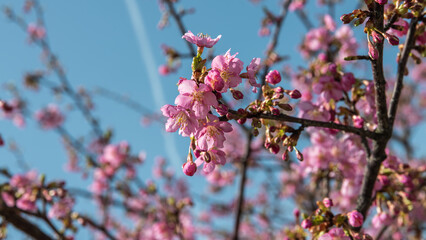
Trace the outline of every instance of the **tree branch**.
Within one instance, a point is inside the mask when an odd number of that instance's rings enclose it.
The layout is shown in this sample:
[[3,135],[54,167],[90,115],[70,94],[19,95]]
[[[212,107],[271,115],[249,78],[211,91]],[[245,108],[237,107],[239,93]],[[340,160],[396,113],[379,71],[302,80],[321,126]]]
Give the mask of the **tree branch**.
[[[182,35],[184,35],[186,32],[187,31],[183,24],[183,23],[180,16],[176,11],[173,4],[170,0],[165,0],[169,9],[170,14],[172,15],[175,20]],[[196,56],[196,52],[193,46],[190,42],[186,41],[185,41],[193,57]]]
[[[378,58],[371,61],[372,66],[374,83],[375,95],[375,103],[377,110],[377,122],[378,120],[377,132],[383,133],[389,129],[387,113],[386,88],[386,81],[384,76],[383,67],[383,46],[384,44],[383,41],[380,43],[375,43],[375,47],[377,48],[378,52]],[[383,27],[384,16],[383,18],[384,10],[384,6],[374,2],[374,11],[371,12],[372,16],[373,24],[376,29],[383,32],[384,26]]]
[[392,96],[390,103],[390,106],[388,114],[390,126],[394,126],[393,125],[396,115],[399,99],[402,91],[403,85],[403,81],[405,70],[409,55],[415,43],[415,38],[416,26],[419,18],[412,18],[409,29],[407,34],[407,38],[398,63],[397,79],[394,88]]
[[39,227],[20,215],[18,211],[13,208],[6,206],[3,202],[1,198],[0,199],[0,215],[4,217],[5,220],[24,233],[33,238],[39,240],[54,240],[49,235],[42,231]]
[[[326,122],[295,117],[284,114],[276,115],[260,113],[254,114],[249,114],[245,117],[250,118],[259,118],[275,120],[285,122],[289,122],[302,124],[306,127],[320,127],[339,130],[352,133],[372,139],[377,139],[381,137],[374,132],[351,126],[339,124],[332,122]],[[233,110],[229,110],[230,113],[237,114],[237,112]]]
[[245,153],[242,164],[242,170],[241,168],[242,173],[241,182],[240,182],[238,195],[237,210],[236,214],[235,219],[233,234],[233,240],[238,240],[239,238],[239,228],[241,220],[243,209],[244,201],[245,183],[246,185],[247,172],[248,164],[251,152],[251,146],[250,144],[253,137],[252,133],[248,133],[248,140]]

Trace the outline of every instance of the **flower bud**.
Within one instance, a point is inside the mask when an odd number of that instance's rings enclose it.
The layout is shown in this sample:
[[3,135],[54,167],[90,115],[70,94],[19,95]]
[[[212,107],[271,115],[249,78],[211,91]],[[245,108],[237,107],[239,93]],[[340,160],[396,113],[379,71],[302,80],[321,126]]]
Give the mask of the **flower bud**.
[[293,214],[297,219],[300,215],[300,210],[296,208],[295,210],[294,208]]
[[372,34],[371,34],[373,38],[373,41],[376,43],[382,43],[383,41],[383,36],[379,33],[376,31],[372,31]]
[[244,98],[244,96],[242,92],[237,90],[231,89],[231,92],[234,99],[239,100]]
[[268,148],[271,153],[273,154],[277,154],[280,150],[280,148],[278,144],[272,143],[268,146],[270,147]]
[[274,70],[270,71],[266,76],[266,80],[265,78],[266,82],[267,82],[273,85],[277,84],[281,81],[281,77],[279,72],[277,70]]
[[278,104],[278,106],[282,109],[286,111],[292,111],[293,109],[291,105],[287,104]]
[[379,56],[379,54],[378,49],[369,42],[368,45],[368,49],[369,49],[368,53],[370,57],[374,60],[377,60]]
[[187,162],[182,166],[184,174],[186,174],[188,176],[193,176],[197,170],[197,167],[195,163],[193,162]]
[[288,150],[286,149],[282,155],[282,160],[287,161],[288,161],[289,157],[288,159]]
[[354,18],[355,17],[351,14],[343,14],[340,18],[341,21],[345,24],[347,24],[351,22]]
[[394,46],[399,44],[399,40],[398,37],[395,36],[390,34],[384,33],[384,36],[391,45],[395,45]]
[[3,111],[7,113],[7,112],[11,112],[13,109],[13,107],[6,102],[2,100],[0,100],[0,108],[4,110]]
[[353,211],[352,211],[347,214],[348,218],[348,221],[351,226],[356,227],[361,227],[363,223],[363,215],[357,211],[355,210]]
[[281,112],[277,109],[272,107],[270,107],[270,110],[273,115],[279,115],[280,113]]
[[302,228],[307,229],[311,227],[312,227],[312,221],[310,219],[306,219],[304,220],[303,220],[301,224]]
[[296,152],[296,157],[299,161],[303,161],[304,160],[303,155],[298,149],[294,148]]
[[302,97],[302,94],[296,89],[294,90],[293,90],[288,93],[291,98],[294,99],[298,99]]
[[226,105],[222,104],[219,104],[217,108],[216,107],[216,112],[221,116],[223,116],[227,114],[229,109]]
[[247,118],[243,118],[245,117],[239,119],[236,121],[240,124],[244,124],[246,122]]
[[324,206],[328,208],[332,207],[333,206],[333,202],[332,199],[328,198],[324,198],[323,201]]

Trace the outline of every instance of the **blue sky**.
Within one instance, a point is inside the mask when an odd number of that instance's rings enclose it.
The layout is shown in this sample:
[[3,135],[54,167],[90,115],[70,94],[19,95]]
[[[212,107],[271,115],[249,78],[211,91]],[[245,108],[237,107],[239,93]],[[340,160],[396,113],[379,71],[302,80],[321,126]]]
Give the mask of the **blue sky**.
[[[103,1],[58,1],[42,1],[44,7],[49,40],[54,51],[61,61],[71,82],[74,87],[84,86],[87,90],[93,90],[100,86],[128,96],[154,112],[159,110],[158,106],[161,101],[172,104],[177,94],[176,82],[180,76],[190,77],[190,61],[182,61],[182,67],[177,74],[166,77],[153,78],[158,66],[166,61],[159,48],[163,42],[187,53],[186,46],[172,19],[168,28],[161,31],[156,27],[161,15],[156,0]],[[259,38],[257,34],[263,14],[261,8],[265,4],[253,4],[247,0],[236,1],[222,0],[211,1],[205,0],[187,0],[177,6],[196,7],[196,13],[184,18],[185,26],[194,33],[203,32],[215,37],[222,33],[222,37],[215,49],[217,54],[223,53],[232,47],[232,53],[239,52],[239,58],[247,64],[254,57],[262,57],[269,38]],[[170,149],[177,172],[180,173],[179,160],[183,162],[186,156],[188,140],[175,134],[163,134],[163,126],[156,123],[147,128],[140,125],[141,116],[127,108],[112,101],[98,96],[94,98],[95,108],[94,115],[100,119],[102,128],[114,128],[114,142],[125,140],[130,141],[133,153],[146,149],[148,156],[148,162],[139,173],[143,179],[150,175],[150,168],[156,155],[168,156],[166,149]],[[31,167],[47,174],[48,179],[67,179],[71,186],[86,187],[88,183],[75,174],[65,175],[62,170],[66,160],[66,155],[58,136],[54,132],[40,130],[33,121],[29,121],[24,129],[18,129],[9,121],[1,120],[0,125],[0,132],[6,141],[13,139],[23,151],[25,159]],[[3,15],[0,15],[0,29],[2,36],[0,47],[0,83],[11,82],[21,85],[23,76],[25,72],[44,68],[40,62],[40,51],[36,46],[29,44],[26,34]],[[296,46],[306,31],[294,13],[290,13],[284,25],[278,50],[290,56],[291,66],[297,66],[303,63]],[[29,106],[33,111],[55,100],[63,108],[65,103],[70,101],[64,96],[60,99],[55,99],[46,89],[35,93],[24,89],[23,94],[30,101]],[[80,113],[68,114],[65,125],[70,131],[82,135],[87,134],[88,128]],[[4,147],[0,149],[1,166],[7,166],[14,172],[20,171],[11,154]],[[319,13],[324,13],[327,8],[318,8],[315,1],[310,1],[309,7],[314,13],[308,16],[317,27]],[[2,0],[0,5],[9,6],[22,15],[22,1],[12,0]],[[337,17],[355,7],[354,1],[346,1],[343,8],[338,8]],[[145,32],[135,32],[134,26],[138,26],[138,12],[142,20]],[[267,6],[273,11],[277,11],[279,1],[268,1]],[[0,98],[9,99],[10,95],[1,90]],[[204,187],[200,184],[192,190],[202,192]],[[144,60],[143,55],[153,56],[149,63]],[[162,92],[163,98],[157,96],[157,102],[154,95],[156,91]],[[26,17],[28,22],[34,21],[33,14]],[[171,144],[175,144],[176,153],[172,151]],[[361,34],[363,29],[359,28],[354,31]],[[58,81],[52,74],[51,81]],[[139,8],[135,12],[134,2]]]

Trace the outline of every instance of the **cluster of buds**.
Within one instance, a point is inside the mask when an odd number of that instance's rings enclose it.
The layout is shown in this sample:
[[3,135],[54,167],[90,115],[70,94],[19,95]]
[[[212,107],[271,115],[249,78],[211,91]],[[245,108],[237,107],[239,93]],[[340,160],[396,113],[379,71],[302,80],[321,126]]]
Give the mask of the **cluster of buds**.
[[424,220],[421,215],[417,214],[425,203],[426,199],[424,195],[425,187],[422,180],[426,171],[426,165],[423,164],[413,168],[407,164],[399,163],[399,160],[395,156],[389,155],[382,166],[378,177],[375,186],[376,193],[375,204],[377,208],[377,213],[372,222],[374,227],[378,227],[393,221],[392,219],[397,219],[398,224],[400,227],[407,226],[411,226]]
[[317,201],[317,205],[318,207],[312,215],[308,216],[305,214],[301,214],[304,219],[301,223],[301,227],[310,231],[315,239],[323,240],[328,239],[343,239],[347,240],[352,239],[373,239],[367,234],[358,233],[352,229],[354,228],[361,227],[364,220],[363,215],[355,210],[344,214],[338,214],[336,215],[331,212],[331,209],[334,205],[332,199],[326,198],[321,201]]

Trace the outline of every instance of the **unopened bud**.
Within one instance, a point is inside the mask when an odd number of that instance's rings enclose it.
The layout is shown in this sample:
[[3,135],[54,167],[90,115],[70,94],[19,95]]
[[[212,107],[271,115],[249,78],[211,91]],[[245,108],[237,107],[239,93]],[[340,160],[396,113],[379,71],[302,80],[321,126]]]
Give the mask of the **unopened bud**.
[[333,202],[332,199],[328,198],[324,198],[323,201],[324,206],[328,208],[332,207],[333,206]]
[[399,40],[398,37],[395,36],[390,34],[384,33],[384,36],[391,45],[395,45],[394,46],[399,44]]
[[278,104],[278,106],[282,109],[286,111],[292,111],[293,109],[291,105],[287,104]]
[[368,51],[369,49],[368,53],[371,58],[375,60],[377,60],[379,56],[379,54],[378,49],[369,42],[368,45]]
[[383,36],[379,33],[376,31],[372,31],[372,34],[371,34],[373,38],[373,41],[376,43],[382,43],[383,41]]
[[280,113],[281,112],[277,109],[272,107],[270,107],[270,110],[273,115],[279,115]]
[[280,150],[280,148],[278,144],[275,144],[273,143],[269,145],[269,151],[274,154],[277,154]]
[[243,93],[240,91],[231,89],[231,92],[234,99],[239,100],[243,99],[244,97]]
[[184,163],[182,167],[183,169],[184,174],[186,174],[188,176],[193,176],[197,170],[197,167],[195,163],[193,162],[188,162]]
[[302,94],[296,89],[294,90],[293,90],[288,93],[291,98],[294,99],[298,99],[302,97]]
[[286,149],[282,155],[282,160],[287,161],[288,161],[289,157],[288,159],[288,150]]
[[303,155],[299,150],[295,148],[296,154],[296,156],[299,161],[303,161],[304,160]]
[[341,21],[345,24],[347,24],[351,22],[354,18],[355,17],[351,14],[343,14],[340,18]]
[[239,119],[236,121],[240,124],[244,124],[246,122],[247,118],[243,118],[245,117]]
[[312,221],[310,219],[306,219],[304,220],[303,220],[301,224],[302,228],[307,229],[311,227],[312,227]]

